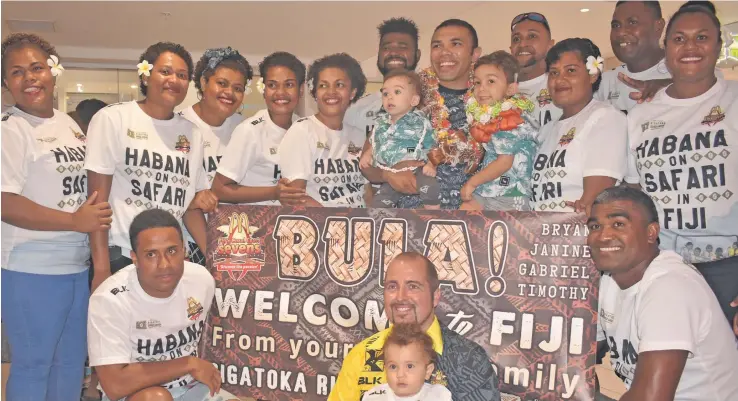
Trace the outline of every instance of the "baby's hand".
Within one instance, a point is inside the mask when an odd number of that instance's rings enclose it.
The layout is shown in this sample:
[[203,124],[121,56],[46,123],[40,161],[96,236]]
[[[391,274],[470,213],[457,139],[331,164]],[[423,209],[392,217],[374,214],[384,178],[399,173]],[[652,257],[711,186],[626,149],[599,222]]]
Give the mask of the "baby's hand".
[[372,161],[372,151],[373,150],[369,149],[367,151],[363,152],[360,158],[360,167],[361,169],[365,169],[371,167]]
[[477,187],[467,182],[462,186],[461,191],[461,197],[462,201],[469,201],[473,200],[473,196],[472,196],[476,188]]
[[423,173],[427,176],[431,177],[435,177],[436,175],[436,168],[433,164],[429,162],[428,164],[427,162],[423,168]]

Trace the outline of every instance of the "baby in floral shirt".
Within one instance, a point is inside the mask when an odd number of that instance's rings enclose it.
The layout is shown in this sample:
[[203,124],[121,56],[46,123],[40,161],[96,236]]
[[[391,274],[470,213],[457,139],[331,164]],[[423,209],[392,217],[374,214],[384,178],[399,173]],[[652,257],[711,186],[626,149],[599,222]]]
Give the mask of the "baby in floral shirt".
[[[415,170],[417,175],[422,173],[417,165],[422,163],[407,164],[403,162],[412,161],[423,162],[427,160],[427,154],[434,142],[433,129],[430,122],[421,111],[415,108],[420,103],[421,89],[421,82],[419,77],[415,72],[398,70],[386,74],[381,92],[384,112],[380,112],[376,120],[375,128],[369,139],[371,147],[361,155],[360,168],[378,167],[384,170],[395,172]],[[394,190],[388,183],[383,183],[373,198],[369,207],[382,208],[389,208],[396,207],[398,201],[405,195]],[[397,166],[401,163],[404,167]]]
[[473,95],[467,101],[465,107],[470,127],[470,135],[484,147],[485,153],[480,170],[468,180],[461,189],[462,210],[506,210],[529,211],[530,207],[532,163],[538,148],[538,125],[530,114],[534,108],[533,102],[518,94],[517,74],[519,69],[516,59],[510,54],[504,51],[498,51],[479,58],[475,65]]

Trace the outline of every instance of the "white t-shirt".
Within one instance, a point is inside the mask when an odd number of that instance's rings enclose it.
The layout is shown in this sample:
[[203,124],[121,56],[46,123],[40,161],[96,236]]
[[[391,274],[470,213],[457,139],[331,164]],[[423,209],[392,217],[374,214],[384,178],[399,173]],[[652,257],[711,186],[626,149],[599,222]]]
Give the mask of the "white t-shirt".
[[452,396],[449,390],[442,385],[425,383],[421,389],[416,395],[408,397],[397,397],[387,383],[375,386],[362,397],[362,401],[436,401],[452,401]]
[[609,104],[593,99],[587,106],[574,116],[546,124],[541,130],[542,144],[533,163],[532,192],[532,208],[536,211],[572,212],[572,208],[565,205],[565,201],[576,201],[584,194],[583,179],[589,176],[605,176],[620,180],[626,175],[627,157],[627,123],[626,116]]
[[705,262],[738,255],[738,125],[738,82],[720,79],[706,93],[691,99],[674,99],[662,89],[652,101],[634,108],[628,116],[629,138],[631,157],[627,181],[640,184],[656,203],[661,225],[661,247],[679,252],[690,263]]
[[524,82],[519,82],[519,92],[529,99],[534,103],[535,107],[533,114],[534,117],[541,127],[550,122],[558,120],[564,112],[554,104],[547,88],[548,74],[544,73],[543,75]]
[[597,93],[595,93],[595,98],[602,101],[608,102],[618,109],[626,113],[626,114],[638,104],[637,101],[630,99],[630,94],[638,91],[624,83],[618,78],[618,74],[622,72],[629,77],[638,80],[646,81],[650,80],[671,79],[671,75],[668,70],[663,59],[655,65],[644,71],[635,73],[631,73],[625,64],[619,66],[611,70],[603,72],[600,86]]
[[278,152],[283,176],[291,181],[299,179],[306,180],[306,194],[326,207],[365,207],[364,196],[364,185],[367,181],[359,169],[359,160],[362,148],[366,139],[365,132],[345,123],[341,131],[332,130],[326,126],[313,115],[299,120],[292,125],[283,138]]
[[693,267],[684,263],[681,257],[672,251],[662,251],[660,255],[650,263],[641,281],[623,291],[609,275],[603,275],[600,282],[598,328],[597,341],[607,340],[610,348],[610,360],[615,372],[629,389],[633,382],[639,354],[643,352],[670,350],[687,350],[689,355],[675,394],[674,401],[695,401],[738,400],[738,352],[734,335],[712,291],[698,271]]
[[[87,199],[86,172],[83,168],[86,149],[86,138],[77,124],[70,116],[55,110],[52,118],[38,118],[13,107],[2,116],[1,150],[2,154],[2,192],[18,194],[44,207],[69,213],[75,212]],[[86,234],[69,231],[40,231],[24,229],[2,222],[2,268],[21,272],[41,274],[71,274],[87,270],[90,252]]]
[[[192,355],[197,356],[198,345],[214,295],[215,282],[208,270],[199,265],[185,261],[183,275],[174,292],[169,298],[157,298],[149,296],[140,285],[135,264],[131,264],[105,280],[90,298],[88,317],[88,342],[90,366],[154,362],[171,360]],[[161,384],[169,389],[184,386],[194,380],[189,374]]]
[[180,221],[197,191],[209,188],[202,166],[203,156],[203,141],[201,131],[177,113],[171,120],[156,120],[147,115],[135,101],[110,105],[101,110],[93,117],[88,130],[89,151],[85,163],[85,169],[101,174],[114,175],[109,200],[114,213],[110,236],[110,244],[130,250],[129,227],[134,217],[145,209],[158,208],[168,211]]
[[190,106],[180,112],[184,118],[196,125],[199,129],[203,137],[204,157],[203,166],[206,172],[208,182],[208,186],[211,186],[217,169],[230,141],[235,128],[244,121],[244,117],[240,114],[236,113],[226,119],[222,125],[218,127],[211,126],[204,122]]
[[366,94],[349,107],[344,117],[344,124],[347,124],[365,131],[366,137],[369,137],[373,131],[375,124],[376,115],[382,107],[382,99],[381,92],[373,92],[375,93]]
[[[263,109],[237,126],[233,133],[230,144],[226,150],[218,170],[220,174],[243,186],[264,187],[276,186],[281,176],[278,153],[279,145],[287,131],[274,123],[271,119],[267,109]],[[279,201],[273,200],[254,203],[264,205],[279,205]]]

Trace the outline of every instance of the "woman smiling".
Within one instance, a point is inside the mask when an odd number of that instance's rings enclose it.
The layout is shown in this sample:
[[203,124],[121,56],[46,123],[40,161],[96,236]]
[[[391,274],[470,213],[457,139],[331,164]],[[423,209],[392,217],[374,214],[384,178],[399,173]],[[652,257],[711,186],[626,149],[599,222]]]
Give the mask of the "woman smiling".
[[661,248],[679,252],[687,262],[694,264],[714,291],[727,318],[735,322],[734,329],[738,336],[738,319],[735,308],[730,305],[738,295],[738,206],[735,195],[738,190],[738,83],[717,77],[715,67],[722,47],[720,25],[711,2],[687,3],[669,20],[664,41],[666,65],[673,77],[673,83],[655,96],[652,102],[637,106],[628,117],[629,137],[632,158],[627,181],[639,184],[655,201],[659,214]]
[[532,206],[535,211],[588,211],[597,195],[606,188],[612,186],[625,175],[627,158],[627,126],[625,115],[609,104],[593,99],[601,81],[603,62],[598,48],[588,39],[573,38],[564,40],[553,46],[546,56],[548,79],[548,89],[556,106],[563,110],[562,117],[545,125],[538,136],[542,143],[533,164],[532,190],[533,194]]
[[[189,121],[174,112],[174,108],[184,100],[193,71],[192,56],[180,45],[162,41],[151,46],[140,57],[139,69],[140,89],[146,99],[112,105],[100,111],[93,117],[88,130],[88,152],[85,165],[88,174],[90,194],[97,190],[99,201],[109,201],[116,216],[109,233],[102,232],[91,235],[90,240],[94,269],[93,290],[110,274],[130,264],[131,247],[128,232],[133,218],[144,209],[160,208],[168,211],[183,222],[201,249],[205,250],[205,222],[203,211],[215,207],[218,200],[205,189],[209,187],[202,167],[204,150],[202,135]],[[199,200],[193,202],[197,190]]]

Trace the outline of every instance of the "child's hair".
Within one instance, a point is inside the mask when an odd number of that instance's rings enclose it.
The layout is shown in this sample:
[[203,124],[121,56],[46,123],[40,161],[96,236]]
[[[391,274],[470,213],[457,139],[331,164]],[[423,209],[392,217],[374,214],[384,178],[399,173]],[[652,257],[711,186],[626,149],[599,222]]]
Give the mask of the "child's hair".
[[506,77],[508,85],[517,82],[517,75],[519,72],[520,68],[516,58],[506,51],[500,50],[478,58],[474,66],[474,70],[483,65],[492,65],[502,70]]
[[419,324],[415,323],[401,323],[393,326],[388,336],[385,341],[383,348],[383,353],[386,353],[387,348],[391,345],[395,345],[403,347],[416,343],[420,344],[425,355],[429,363],[435,363],[436,361],[437,355],[433,347],[433,341],[421,328]]
[[391,78],[399,77],[403,77],[407,79],[409,84],[412,88],[413,94],[417,94],[418,96],[422,96],[422,82],[420,77],[417,73],[413,71],[409,71],[401,69],[396,69],[388,72],[384,77],[384,82]]
[[[194,65],[190,54],[182,45],[170,42],[158,42],[148,47],[139,58],[139,63],[145,60],[151,64],[155,64],[161,54],[168,52],[175,54],[183,59],[187,67],[187,76],[188,80],[192,80]],[[141,93],[145,96],[147,95],[147,86],[143,84],[143,75],[139,75],[139,88]]]
[[311,96],[316,97],[317,85],[318,77],[320,72],[327,68],[338,68],[344,71],[348,76],[351,83],[351,88],[357,90],[356,94],[350,103],[355,103],[365,92],[367,80],[358,61],[346,53],[338,53],[323,57],[315,61],[308,69],[307,78],[308,84],[312,83],[313,87],[310,91]]
[[224,48],[215,48],[206,50],[195,67],[193,81],[198,92],[201,96],[203,93],[200,80],[203,76],[207,82],[215,73],[218,67],[222,67],[229,68],[239,72],[245,77],[244,85],[253,78],[253,69],[245,58],[236,50],[229,47]]
[[[559,60],[564,52],[577,52],[585,66],[589,56],[596,58],[601,56],[600,50],[590,39],[582,38],[568,38],[557,43],[549,50],[546,56],[546,70],[549,72],[551,65]],[[596,92],[600,85],[602,78],[602,74],[599,73],[597,79],[592,85],[592,91]]]
[[16,33],[8,36],[2,41],[1,53],[2,65],[2,86],[5,86],[6,70],[5,60],[10,51],[28,46],[34,46],[47,54],[47,57],[53,55],[60,58],[53,45],[38,35],[26,33]]
[[290,53],[286,52],[275,52],[264,58],[259,64],[259,74],[266,82],[266,76],[269,68],[279,66],[284,67],[292,71],[296,76],[298,87],[304,84],[306,75],[306,67],[297,57]]

